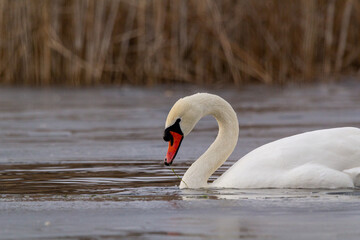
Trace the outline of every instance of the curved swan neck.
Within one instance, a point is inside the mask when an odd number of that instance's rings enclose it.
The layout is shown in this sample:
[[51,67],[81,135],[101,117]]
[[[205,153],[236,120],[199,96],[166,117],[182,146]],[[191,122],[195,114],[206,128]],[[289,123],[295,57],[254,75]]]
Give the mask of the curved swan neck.
[[228,102],[217,96],[209,94],[205,94],[204,99],[198,99],[194,98],[194,101],[198,101],[199,106],[202,110],[202,116],[211,115],[217,120],[219,128],[218,134],[215,140],[203,155],[200,156],[191,166],[184,175],[183,180],[180,184],[180,188],[190,187],[191,188],[197,188],[206,187],[209,178],[227,159],[233,151],[237,143],[239,131],[238,120],[235,112]]

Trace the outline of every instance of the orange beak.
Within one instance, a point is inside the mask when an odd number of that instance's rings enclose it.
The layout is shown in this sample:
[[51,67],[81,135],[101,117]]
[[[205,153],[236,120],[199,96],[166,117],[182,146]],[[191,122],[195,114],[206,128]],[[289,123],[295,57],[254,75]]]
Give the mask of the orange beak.
[[170,133],[172,137],[169,143],[168,149],[165,160],[164,159],[164,164],[168,166],[171,165],[178,151],[183,138],[183,135],[172,131],[170,131]]

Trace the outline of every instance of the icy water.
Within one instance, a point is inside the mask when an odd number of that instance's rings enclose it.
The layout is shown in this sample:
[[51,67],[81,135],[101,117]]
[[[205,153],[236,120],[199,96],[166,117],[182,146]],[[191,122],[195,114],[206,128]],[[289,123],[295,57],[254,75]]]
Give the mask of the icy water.
[[[162,139],[165,118],[173,103],[180,97],[203,91],[219,94],[231,103],[239,117],[240,136],[237,148],[223,167],[216,172],[213,180],[244,154],[261,145],[276,139],[310,130],[346,126],[360,127],[360,82],[349,81],[341,84],[289,87],[249,86],[239,90],[173,86],[153,88],[50,89],[0,88],[0,239],[360,239],[360,191],[347,189],[327,190],[307,190],[269,189],[257,190],[235,189],[205,190],[178,190],[179,180],[170,169],[162,164],[168,146]],[[182,175],[187,168],[215,139],[217,131],[216,121],[209,116],[200,121],[193,132],[185,138],[173,166],[177,174]]]

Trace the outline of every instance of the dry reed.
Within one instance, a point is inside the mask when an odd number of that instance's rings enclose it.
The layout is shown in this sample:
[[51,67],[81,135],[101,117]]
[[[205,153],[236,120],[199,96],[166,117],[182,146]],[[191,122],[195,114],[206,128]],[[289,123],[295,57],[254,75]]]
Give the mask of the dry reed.
[[162,83],[187,82],[201,84],[230,84],[239,85],[250,82],[275,83],[285,83],[290,81],[309,82],[315,79],[325,79],[342,74],[358,74],[360,63],[360,0],[337,1],[333,0],[314,1],[310,0],[285,1],[279,0],[230,1],[202,0],[60,0],[0,0],[0,83],[22,85],[70,85],[75,86],[109,84],[125,84],[152,85]]

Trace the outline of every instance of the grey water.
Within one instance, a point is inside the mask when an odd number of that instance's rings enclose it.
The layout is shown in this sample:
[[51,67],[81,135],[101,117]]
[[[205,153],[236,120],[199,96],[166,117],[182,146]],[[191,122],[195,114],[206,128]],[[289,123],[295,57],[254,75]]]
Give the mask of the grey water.
[[[229,101],[237,113],[239,119],[240,133],[238,145],[229,159],[214,175],[212,181],[242,156],[253,149],[276,139],[311,130],[347,126],[360,127],[360,82],[354,80],[338,83],[280,87],[253,85],[238,89],[224,88],[210,88],[178,85],[149,88],[126,87],[69,89],[65,88],[0,88],[0,239],[360,239],[360,189],[337,189],[333,190],[317,189],[308,190],[300,189],[228,189],[178,190],[179,180],[169,167],[162,165],[168,145],[162,139],[165,120],[168,112],[177,99],[198,92],[209,92],[217,94]],[[184,141],[172,167],[180,177],[195,159],[202,154],[217,135],[217,122],[210,117],[205,117]]]

